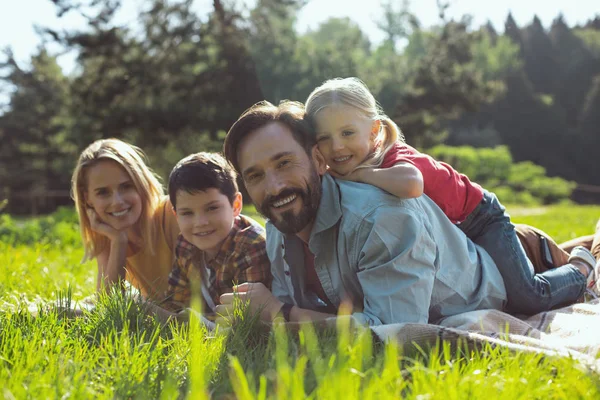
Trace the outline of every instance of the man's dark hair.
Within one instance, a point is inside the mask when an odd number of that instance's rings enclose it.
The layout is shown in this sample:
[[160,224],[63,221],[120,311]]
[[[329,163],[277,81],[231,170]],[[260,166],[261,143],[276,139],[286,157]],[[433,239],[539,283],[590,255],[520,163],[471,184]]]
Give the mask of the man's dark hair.
[[292,133],[294,138],[310,156],[311,150],[315,143],[314,135],[312,135],[310,126],[305,119],[305,109],[303,104],[299,102],[287,101],[282,101],[278,107],[267,101],[262,101],[255,104],[244,112],[232,126],[226,136],[224,143],[224,154],[228,161],[232,164],[236,171],[241,172],[238,163],[238,148],[240,143],[249,133],[266,125],[272,122],[278,122],[287,126]]
[[184,158],[177,163],[169,175],[168,189],[169,197],[174,209],[176,210],[176,196],[178,191],[185,191],[192,194],[214,188],[227,197],[232,205],[235,198],[235,194],[238,192],[237,175],[232,166],[219,153],[215,153],[199,152],[201,153],[192,154]]

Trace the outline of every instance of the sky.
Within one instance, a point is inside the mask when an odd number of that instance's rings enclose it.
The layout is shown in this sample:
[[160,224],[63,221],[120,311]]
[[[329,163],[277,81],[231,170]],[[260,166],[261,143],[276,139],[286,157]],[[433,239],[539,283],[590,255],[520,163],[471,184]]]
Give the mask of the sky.
[[[519,26],[528,25],[536,14],[545,27],[549,27],[555,17],[562,13],[568,25],[582,24],[596,15],[600,16],[600,0],[451,0],[451,5],[447,13],[449,17],[459,18],[466,13],[473,17],[473,26],[483,25],[489,20],[501,32],[506,18],[510,10]],[[34,25],[48,26],[54,28],[85,28],[83,19],[74,14],[67,14],[60,19],[56,17],[55,8],[50,0],[0,0],[0,50],[10,45],[18,62],[26,66],[29,58],[41,41],[35,32]],[[298,31],[303,32],[309,29],[316,29],[320,23],[331,17],[348,17],[357,23],[375,44],[383,40],[383,35],[377,28],[375,22],[381,14],[381,0],[311,0],[300,12],[297,24]],[[423,26],[430,26],[438,22],[436,0],[412,0],[409,8],[417,17]],[[123,8],[118,17],[119,23],[131,23],[135,21],[136,10],[144,0],[122,0]],[[67,74],[74,69],[74,54],[67,54],[59,57],[59,62]],[[204,15],[212,8],[212,0],[195,0],[194,6],[200,15]],[[240,0],[249,3],[254,0]],[[402,0],[396,0],[399,5]]]

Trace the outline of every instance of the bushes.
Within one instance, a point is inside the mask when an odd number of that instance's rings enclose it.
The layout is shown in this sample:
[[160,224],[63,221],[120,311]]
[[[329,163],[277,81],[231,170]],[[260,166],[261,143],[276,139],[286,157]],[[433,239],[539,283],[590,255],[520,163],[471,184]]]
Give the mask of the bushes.
[[77,215],[74,209],[69,207],[61,207],[52,214],[38,218],[24,219],[17,219],[5,214],[0,215],[0,241],[13,245],[32,245],[36,243],[60,244],[62,246],[81,246]]
[[466,175],[473,181],[478,183],[487,189],[496,193],[501,202],[527,205],[550,204],[568,200],[576,184],[557,177],[548,177],[544,168],[528,161],[514,164],[507,146],[476,149],[468,146],[452,147],[440,145],[426,152],[439,161],[443,161],[451,165],[460,172]]

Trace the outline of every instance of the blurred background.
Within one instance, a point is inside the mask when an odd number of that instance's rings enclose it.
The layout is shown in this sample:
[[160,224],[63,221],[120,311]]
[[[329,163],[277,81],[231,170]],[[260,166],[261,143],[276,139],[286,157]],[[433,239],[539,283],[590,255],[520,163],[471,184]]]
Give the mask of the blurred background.
[[275,103],[286,98],[304,102],[311,91],[328,78],[356,76],[365,81],[387,114],[401,127],[409,144],[444,161],[496,193],[504,204],[537,205],[561,202],[600,203],[600,6],[597,1],[438,1],[235,0],[27,0],[19,2],[0,0],[0,212],[17,215],[45,214],[72,203],[69,196],[70,176],[80,151],[97,138],[119,137],[140,147],[148,154],[150,166],[165,179],[174,163],[190,152],[220,151],[225,132],[246,108],[263,98]]

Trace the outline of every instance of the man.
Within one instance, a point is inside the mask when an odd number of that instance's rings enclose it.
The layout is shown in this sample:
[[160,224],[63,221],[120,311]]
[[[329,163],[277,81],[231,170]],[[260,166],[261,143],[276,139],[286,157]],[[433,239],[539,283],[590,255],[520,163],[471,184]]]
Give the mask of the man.
[[[426,195],[416,199],[401,200],[372,186],[346,181],[335,181],[326,171],[326,166],[314,143],[314,138],[304,120],[304,108],[300,103],[288,102],[275,106],[267,102],[261,102],[247,110],[230,129],[224,144],[225,156],[241,175],[249,195],[259,211],[269,219],[267,226],[267,249],[273,275],[272,294],[262,284],[241,284],[236,289],[242,299],[249,299],[251,309],[262,309],[261,318],[268,321],[280,314],[287,321],[317,320],[331,317],[344,302],[350,306],[353,315],[359,322],[371,325],[407,322],[435,323],[448,316],[477,309],[502,309],[507,297],[502,279],[490,256],[466,238]],[[224,294],[217,312],[226,313],[232,308],[233,294]]]

